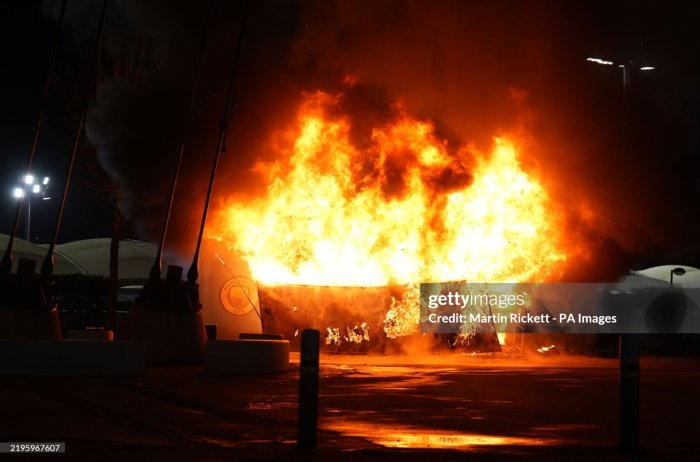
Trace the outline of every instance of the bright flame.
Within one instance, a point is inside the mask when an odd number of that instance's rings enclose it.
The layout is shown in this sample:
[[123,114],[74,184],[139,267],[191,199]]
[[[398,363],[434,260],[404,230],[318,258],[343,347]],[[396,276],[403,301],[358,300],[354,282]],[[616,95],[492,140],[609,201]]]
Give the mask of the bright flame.
[[438,138],[432,125],[410,116],[402,105],[396,104],[392,121],[374,128],[365,146],[359,148],[351,140],[351,118],[340,111],[342,96],[318,92],[308,95],[298,112],[298,124],[276,163],[256,166],[268,176],[267,194],[249,202],[230,200],[210,231],[212,235],[226,241],[246,259],[256,279],[265,283],[356,286],[376,286],[422,282],[465,280],[475,282],[541,281],[559,269],[566,258],[559,230],[560,216],[539,181],[521,168],[516,140],[506,137],[496,138],[491,154],[481,154],[468,147],[451,149],[446,141]]

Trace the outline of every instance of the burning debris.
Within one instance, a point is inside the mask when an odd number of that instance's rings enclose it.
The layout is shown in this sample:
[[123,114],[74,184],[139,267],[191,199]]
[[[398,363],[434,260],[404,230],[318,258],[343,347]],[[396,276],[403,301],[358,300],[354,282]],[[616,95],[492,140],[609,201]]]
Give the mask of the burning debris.
[[369,327],[365,321],[360,326],[356,326],[352,329],[348,327],[347,330],[347,334],[345,337],[345,341],[351,343],[355,343],[359,344],[365,341],[369,342],[370,339],[369,334]]
[[469,350],[475,352],[498,352],[502,351],[500,342],[496,334],[479,334],[474,332],[456,334],[449,342],[449,346],[452,348],[457,348]]
[[340,328],[335,328],[327,327],[327,336],[325,342],[326,345],[332,345],[336,346],[340,345],[341,341]]
[[561,353],[560,352],[556,346],[557,345],[551,345],[547,346],[543,346],[539,348],[536,350],[540,355],[545,356],[559,355]]
[[289,285],[285,286],[274,286],[260,284],[258,288],[263,317],[263,325],[268,332],[276,332],[284,334],[293,348],[299,347],[300,337],[299,331],[305,328],[313,328],[325,333],[324,345],[331,347],[336,350],[386,351],[398,351],[397,339],[391,339],[383,335],[383,321],[392,299],[401,299],[405,287],[334,287]]
[[344,342],[352,344],[359,344],[370,341],[369,332],[369,327],[365,321],[359,325],[356,325],[352,328],[346,326],[346,335],[342,336],[340,328],[334,327],[326,327],[327,334],[325,344],[327,345],[339,347]]
[[390,306],[384,321],[384,332],[388,338],[393,339],[403,336],[410,335],[418,331],[418,327],[420,319],[420,315],[419,310],[415,308],[420,306],[419,298],[420,296],[419,284],[409,287],[400,299],[392,297]]

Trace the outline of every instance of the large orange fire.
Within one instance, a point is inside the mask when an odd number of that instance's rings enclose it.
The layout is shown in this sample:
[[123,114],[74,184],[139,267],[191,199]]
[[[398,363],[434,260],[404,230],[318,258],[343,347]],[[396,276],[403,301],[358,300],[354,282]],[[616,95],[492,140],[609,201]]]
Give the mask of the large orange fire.
[[413,118],[401,104],[394,105],[392,120],[371,130],[371,138],[362,146],[353,145],[351,134],[352,118],[342,111],[343,96],[318,91],[307,95],[298,112],[298,125],[282,143],[272,143],[279,152],[275,163],[257,164],[256,170],[265,174],[268,186],[266,194],[249,202],[230,200],[210,229],[210,234],[228,242],[248,263],[255,279],[268,284],[377,286],[434,281],[510,282],[543,280],[560,270],[567,256],[561,234],[561,214],[537,178],[522,169],[515,137],[495,137],[491,153],[480,153],[470,146],[453,147],[438,137],[431,123]]

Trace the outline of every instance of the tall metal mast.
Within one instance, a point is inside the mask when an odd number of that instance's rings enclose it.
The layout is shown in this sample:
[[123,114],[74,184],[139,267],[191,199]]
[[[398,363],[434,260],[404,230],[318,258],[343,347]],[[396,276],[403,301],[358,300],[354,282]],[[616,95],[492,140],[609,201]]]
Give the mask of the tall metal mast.
[[204,50],[208,31],[208,25],[213,5],[213,0],[210,0],[206,15],[201,37],[197,61],[191,89],[188,111],[181,139],[176,167],[172,179],[170,193],[160,237],[159,245],[155,259],[149,274],[150,283],[153,285],[160,279],[162,267],[162,254],[168,226],[171,214],[175,193],[183,156],[185,150],[195,104],[202,60]]
[[196,286],[198,275],[198,262],[203,235],[215,177],[221,152],[225,150],[226,133],[231,113],[232,105],[232,97],[235,80],[245,27],[250,1],[248,0],[245,5],[235,50],[234,57],[224,109],[222,118],[220,124],[218,141],[212,165],[204,207],[195,251],[192,263],[187,273],[187,283],[192,289]]
[[[41,267],[41,273],[42,281],[46,284],[50,283],[53,272],[53,267],[54,251],[58,236],[67,195],[72,175],[73,168],[83,129],[87,110],[87,103],[88,99],[86,91],[84,95],[83,110],[77,126],[69,164],[63,189],[57,213],[52,239],[49,245],[48,251]],[[108,0],[103,0],[95,42],[94,59],[87,69],[91,69],[98,59],[105,16],[108,4]]]

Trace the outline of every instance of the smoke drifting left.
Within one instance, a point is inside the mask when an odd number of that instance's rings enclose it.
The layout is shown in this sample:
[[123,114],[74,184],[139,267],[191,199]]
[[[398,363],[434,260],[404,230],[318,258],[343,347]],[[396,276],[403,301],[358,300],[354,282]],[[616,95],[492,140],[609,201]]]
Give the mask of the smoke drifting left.
[[[101,58],[101,70],[107,69],[106,77],[99,83],[94,101],[89,110],[86,126],[88,141],[96,147],[100,164],[119,188],[118,205],[127,218],[137,225],[144,238],[157,239],[164,215],[169,188],[185,123],[188,102],[207,6],[206,2],[184,1],[141,2],[128,0],[116,0],[108,3]],[[295,5],[282,2],[268,2],[250,9],[234,93],[240,118],[234,116],[229,124],[227,152],[222,156],[214,199],[233,181],[237,188],[245,189],[249,178],[245,171],[255,160],[258,145],[285,111],[283,106],[291,93],[289,79],[280,69],[286,50],[297,25]],[[225,99],[226,89],[232,65],[236,37],[241,23],[242,5],[236,2],[214,2],[204,54],[196,103],[176,195],[166,247],[185,256],[191,253],[198,227]],[[67,32],[76,42],[93,40],[101,2],[69,2],[66,13]],[[44,6],[48,14],[57,14],[58,7],[52,3]]]

